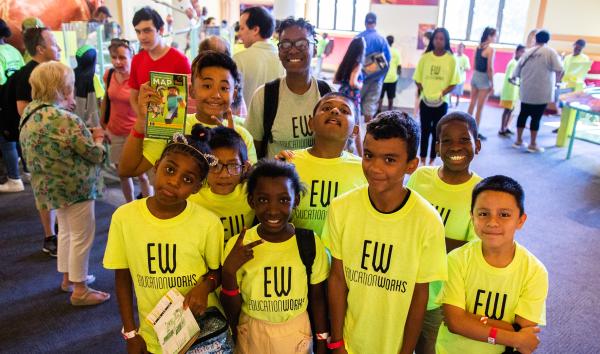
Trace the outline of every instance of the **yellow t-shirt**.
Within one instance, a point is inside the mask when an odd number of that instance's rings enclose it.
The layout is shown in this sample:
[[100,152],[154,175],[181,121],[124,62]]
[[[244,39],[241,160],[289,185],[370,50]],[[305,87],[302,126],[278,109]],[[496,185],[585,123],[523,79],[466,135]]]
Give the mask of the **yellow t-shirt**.
[[234,235],[239,234],[244,226],[248,228],[252,226],[255,214],[253,209],[248,204],[247,199],[246,184],[238,184],[232,193],[225,195],[220,195],[213,193],[208,185],[202,187],[198,193],[190,195],[188,200],[197,203],[217,215],[220,219],[223,225],[225,242]]
[[[446,238],[464,241],[469,241],[476,238],[470,215],[471,197],[472,191],[476,184],[480,182],[482,178],[474,173],[468,181],[459,185],[454,185],[448,184],[441,180],[438,173],[441,167],[423,166],[416,170],[410,177],[407,186],[418,193],[433,205],[435,209],[439,212],[444,224]],[[442,282],[435,282],[429,284],[430,293],[427,306],[427,310],[437,309],[440,305],[436,303],[436,299],[442,287]]]
[[567,55],[564,60],[564,73],[562,81],[566,83],[568,87],[576,88],[576,91],[583,89],[585,77],[591,68],[592,62],[588,56],[582,53],[574,57],[572,54]]
[[[219,220],[214,214],[194,203],[188,203],[183,212],[171,219],[158,219],[148,211],[145,198],[124,205],[118,208],[112,217],[103,264],[106,269],[129,269],[133,282],[137,301],[140,327],[140,334],[144,339],[150,352],[160,353],[161,349],[153,328],[145,319],[147,315],[164,295],[172,288],[176,288],[184,295],[194,287],[210,269],[220,269],[223,244],[223,229]],[[209,306],[216,306],[219,302],[212,292],[209,296]]]
[[426,283],[437,280],[445,280],[447,276],[447,265],[445,257],[444,228],[439,215],[428,202],[413,191],[399,211],[388,214],[380,213],[372,205],[368,195],[368,186],[363,186],[334,199],[329,210],[329,214],[322,238],[331,251],[331,255],[343,262],[345,278],[348,287],[347,304],[343,336],[348,353],[368,353],[395,354],[399,352],[403,341],[404,328],[416,283]]
[[[423,88],[420,96],[433,101],[439,98],[443,90],[452,85],[456,85],[460,83],[460,78],[457,64],[456,57],[448,52],[441,56],[436,56],[430,51],[422,55],[418,63],[413,77],[414,81],[421,84]],[[444,98],[447,102],[449,99],[449,93]]]
[[[306,311],[308,300],[308,293],[306,269],[301,260],[295,235],[288,240],[280,243],[265,242],[253,248],[254,258],[243,265],[237,272],[237,279],[242,298],[242,311],[249,316],[257,319],[275,323],[285,322]],[[320,239],[315,236],[316,248],[316,254],[312,268],[310,284],[318,284],[326,280],[329,274],[329,264],[325,249]],[[244,239],[244,245],[260,239],[256,226],[246,231]],[[236,235],[229,240],[225,248],[223,260],[228,256],[240,235]]]
[[341,157],[330,159],[319,158],[310,154],[307,149],[294,151],[294,157],[290,162],[294,164],[301,180],[307,186],[307,193],[300,201],[299,205],[294,211],[292,219],[297,227],[313,230],[317,235],[321,235],[326,218],[328,208],[332,199],[352,189],[367,183],[362,170],[361,158],[348,152],[344,151]]
[[[167,145],[167,140],[145,138],[143,144],[143,157],[151,163],[154,164],[160,157],[164,149]],[[257,160],[256,150],[254,144],[254,140],[252,136],[244,126],[244,119],[234,116],[234,129],[242,138],[246,145],[248,153],[248,159],[253,165]],[[185,132],[186,134],[190,134],[194,125],[199,123],[194,114],[188,114],[186,119]],[[205,127],[212,128],[217,126],[202,123]]]
[[[545,303],[548,291],[548,274],[543,264],[532,254],[526,249],[517,243],[515,255],[513,260],[506,268],[497,268],[488,264],[482,255],[482,240],[475,240],[451,252],[448,256],[448,279],[445,283],[439,298],[439,303],[452,305],[463,309],[471,313],[507,322],[513,323],[516,315],[541,325],[545,325]],[[453,353],[461,354],[468,353],[501,353],[505,350],[504,346],[490,344],[469,339],[459,335],[450,333],[447,327],[443,323],[439,331],[436,344],[436,352],[440,354]]]

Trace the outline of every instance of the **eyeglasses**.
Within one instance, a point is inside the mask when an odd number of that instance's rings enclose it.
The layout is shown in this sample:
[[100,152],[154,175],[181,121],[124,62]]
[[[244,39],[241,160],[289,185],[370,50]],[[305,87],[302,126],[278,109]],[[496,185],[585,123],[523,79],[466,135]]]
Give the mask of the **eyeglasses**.
[[287,51],[294,47],[298,50],[302,51],[307,49],[308,48],[310,44],[314,44],[314,41],[313,41],[306,39],[298,39],[300,40],[293,41],[287,40],[283,40],[278,43],[278,46],[279,50]]
[[220,174],[224,167],[225,168],[230,176],[236,176],[241,174],[243,169],[243,165],[241,164],[234,163],[224,164],[219,162],[213,166],[210,167],[210,171],[211,173]]

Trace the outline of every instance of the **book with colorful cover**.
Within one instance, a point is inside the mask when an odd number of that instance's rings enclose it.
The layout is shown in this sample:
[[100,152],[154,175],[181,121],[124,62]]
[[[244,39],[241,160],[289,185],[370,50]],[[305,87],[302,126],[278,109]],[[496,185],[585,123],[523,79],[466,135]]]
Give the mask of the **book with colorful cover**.
[[184,310],[183,307],[184,296],[178,290],[173,288],[165,294],[150,313],[146,316],[146,320],[150,323],[156,333],[163,352],[166,354],[185,353],[190,346],[194,343],[200,334],[200,328],[193,314],[189,308]]
[[184,134],[186,117],[186,109],[188,93],[187,75],[183,74],[166,73],[158,72],[150,72],[150,85],[158,92],[162,99],[161,104],[148,104],[146,128],[146,137],[151,138],[170,140],[173,136],[173,134],[179,132]]

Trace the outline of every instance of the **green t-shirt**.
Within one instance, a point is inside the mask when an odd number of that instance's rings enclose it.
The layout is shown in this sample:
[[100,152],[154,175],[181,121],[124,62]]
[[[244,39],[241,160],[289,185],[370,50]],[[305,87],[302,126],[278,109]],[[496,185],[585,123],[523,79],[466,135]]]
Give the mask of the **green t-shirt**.
[[401,65],[401,58],[400,53],[398,49],[393,47],[390,47],[391,58],[390,61],[389,69],[384,79],[384,83],[393,83],[397,81],[398,80],[398,76],[397,67]]
[[469,57],[463,54],[464,55],[458,56],[457,54],[456,58],[458,67],[460,83],[464,83],[466,80],[466,72],[470,70],[471,68]]
[[317,46],[317,50],[316,57],[322,57],[325,50],[330,40],[328,39],[322,39],[318,41]]
[[5,83],[8,77],[25,65],[23,58],[19,51],[10,44],[2,44],[0,47],[0,85]]
[[[410,177],[406,187],[418,193],[430,203],[439,212],[444,224],[445,234],[447,238],[464,241],[469,241],[477,238],[475,234],[470,214],[471,198],[472,191],[476,184],[480,182],[482,178],[474,173],[467,182],[457,185],[446,184],[438,175],[440,167],[423,166],[416,170]],[[429,287],[430,293],[427,308],[429,310],[440,307],[435,301],[442,286],[442,282],[430,282]]]
[[[448,256],[448,279],[444,284],[438,300],[440,304],[448,304],[462,309],[466,312],[499,320],[513,324],[517,315],[540,325],[546,325],[546,300],[548,292],[548,274],[543,264],[532,254],[526,249],[517,243],[514,257],[511,263],[503,268],[496,268],[487,263],[482,254],[482,240],[475,240],[451,252]],[[456,354],[475,353],[479,354],[496,353],[502,353],[506,350],[504,345],[494,345],[470,339],[460,335],[451,333],[446,326],[442,323],[438,333],[436,345],[436,354]]]
[[334,198],[359,186],[366,184],[366,179],[362,171],[362,165],[360,157],[344,151],[341,157],[330,159],[319,158],[310,154],[307,149],[294,151],[295,155],[290,162],[294,164],[302,182],[307,186],[307,192],[294,211],[292,218],[294,225],[301,228],[310,229],[320,236],[325,223],[328,209],[331,202]]
[[506,67],[505,74],[501,96],[501,101],[516,101],[519,96],[519,90],[518,86],[513,85],[509,80],[512,76],[515,69],[517,65],[517,61],[513,58],[509,62]]
[[[433,50],[422,55],[418,63],[413,77],[414,81],[421,84],[423,88],[421,93],[421,97],[432,101],[438,100],[445,89],[450,86],[459,84],[460,80],[458,68],[455,56],[447,52],[441,56],[434,55]],[[448,93],[444,98],[447,102],[450,96]]]

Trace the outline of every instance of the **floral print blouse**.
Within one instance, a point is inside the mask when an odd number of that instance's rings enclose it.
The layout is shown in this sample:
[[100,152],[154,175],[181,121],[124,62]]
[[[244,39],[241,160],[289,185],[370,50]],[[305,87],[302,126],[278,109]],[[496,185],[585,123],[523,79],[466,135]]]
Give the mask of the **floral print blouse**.
[[23,119],[33,112],[23,127],[20,134],[20,141],[26,161],[31,173],[31,181],[37,208],[41,210],[48,210],[66,207],[79,202],[95,199],[98,191],[97,184],[100,170],[98,165],[105,160],[105,150],[103,146],[94,142],[91,133],[80,118],[74,114],[54,105],[34,110],[46,103],[34,99],[25,109],[22,115]]

